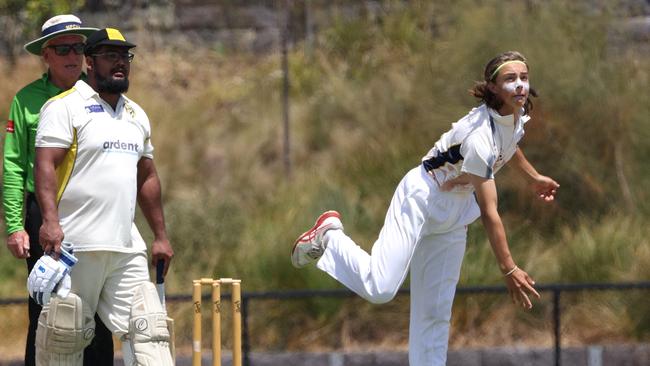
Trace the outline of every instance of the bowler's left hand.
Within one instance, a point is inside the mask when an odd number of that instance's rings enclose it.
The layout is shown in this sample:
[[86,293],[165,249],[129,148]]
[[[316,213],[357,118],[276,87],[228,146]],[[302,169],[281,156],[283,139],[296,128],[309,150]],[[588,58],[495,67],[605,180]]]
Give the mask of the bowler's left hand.
[[557,189],[561,186],[555,181],[550,177],[539,175],[533,181],[531,185],[532,188],[538,198],[546,202],[550,202],[554,200],[557,193]]

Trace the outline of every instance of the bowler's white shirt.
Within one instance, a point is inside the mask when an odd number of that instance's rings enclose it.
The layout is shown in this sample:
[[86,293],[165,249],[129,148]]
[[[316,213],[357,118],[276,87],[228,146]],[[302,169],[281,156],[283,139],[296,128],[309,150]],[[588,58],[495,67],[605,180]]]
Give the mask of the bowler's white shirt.
[[[518,143],[524,135],[524,125],[530,118],[521,111],[519,120],[515,121],[513,115],[502,116],[484,104],[476,108],[473,108],[468,114],[452,125],[452,129],[443,134],[433,147],[422,159],[424,166],[440,185],[465,173],[473,174],[488,179],[494,179],[494,175],[513,156],[516,151]],[[473,187],[468,184],[454,187],[454,191],[461,191],[473,192]]]

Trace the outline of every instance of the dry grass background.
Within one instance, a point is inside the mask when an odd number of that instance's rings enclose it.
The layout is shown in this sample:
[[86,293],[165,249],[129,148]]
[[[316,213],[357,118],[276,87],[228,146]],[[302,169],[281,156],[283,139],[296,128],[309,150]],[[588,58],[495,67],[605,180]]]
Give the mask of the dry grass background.
[[[289,266],[288,253],[293,239],[324,209],[337,209],[343,214],[346,231],[366,249],[372,246],[394,187],[405,172],[417,163],[437,137],[476,103],[466,92],[490,56],[507,49],[519,49],[530,58],[532,83],[541,92],[522,148],[539,170],[557,179],[562,185],[557,202],[548,207],[535,201],[520,178],[507,168],[498,178],[501,206],[515,259],[540,283],[641,281],[650,279],[650,228],[645,224],[650,214],[648,200],[650,133],[649,59],[628,47],[613,53],[606,37],[614,15],[605,8],[595,13],[557,1],[540,2],[529,9],[517,2],[463,2],[458,6],[416,4],[386,16],[381,24],[365,19],[338,22],[319,33],[316,52],[307,56],[298,44],[290,54],[293,176],[286,180],[282,168],[281,56],[225,54],[202,48],[191,53],[137,48],[129,96],[145,108],[152,122],[157,165],[163,184],[166,215],[176,255],[168,280],[168,294],[189,293],[191,279],[209,276],[244,278],[244,291],[310,288],[332,288],[340,286],[312,267],[298,272]],[[399,298],[387,305],[373,306],[358,299],[342,300],[321,299],[251,303],[251,339],[256,350],[297,350],[407,348],[408,298]],[[551,346],[551,297],[545,293],[532,312],[519,311],[502,295],[459,296],[455,303],[450,346],[454,347],[513,345]],[[568,344],[650,340],[650,311],[644,291],[625,292],[581,293],[563,297],[563,341]],[[460,285],[501,284],[501,279],[480,224],[471,225]],[[2,65],[3,81],[0,85],[0,115],[7,115],[10,99],[19,87],[34,79],[43,70],[35,58],[24,56],[13,71]],[[25,320],[21,306],[1,307],[0,355],[21,355]],[[24,267],[0,248],[0,297],[24,296]],[[177,341],[182,351],[189,348],[191,313],[189,303],[170,305],[178,324]]]

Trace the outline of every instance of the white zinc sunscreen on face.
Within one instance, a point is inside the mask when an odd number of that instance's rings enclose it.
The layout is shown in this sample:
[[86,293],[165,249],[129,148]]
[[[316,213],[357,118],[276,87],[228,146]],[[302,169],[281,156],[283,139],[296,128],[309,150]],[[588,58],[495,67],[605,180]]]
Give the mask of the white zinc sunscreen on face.
[[520,87],[528,93],[529,89],[529,83],[528,81],[524,81],[519,78],[515,79],[517,80],[506,82],[504,82],[503,87],[505,90],[511,93],[515,93],[518,87],[519,88]]

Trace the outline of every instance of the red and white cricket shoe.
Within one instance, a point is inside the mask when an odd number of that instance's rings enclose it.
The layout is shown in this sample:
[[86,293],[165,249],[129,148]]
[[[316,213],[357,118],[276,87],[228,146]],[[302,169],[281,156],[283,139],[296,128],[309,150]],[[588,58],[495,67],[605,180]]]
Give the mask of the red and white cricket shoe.
[[291,258],[293,266],[297,268],[303,267],[321,257],[326,247],[323,242],[323,235],[329,230],[342,230],[343,228],[339,213],[335,211],[326,211],[318,217],[314,226],[310,229],[298,237],[293,247]]

